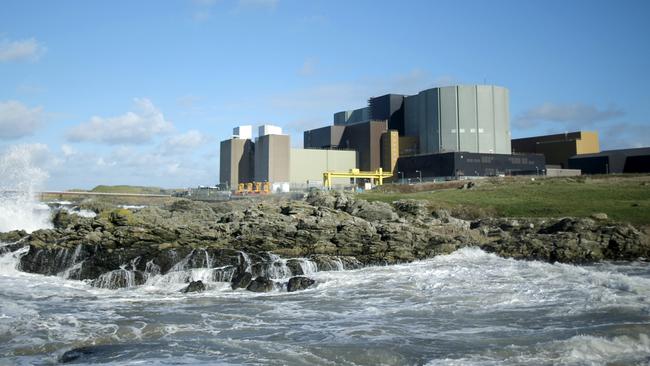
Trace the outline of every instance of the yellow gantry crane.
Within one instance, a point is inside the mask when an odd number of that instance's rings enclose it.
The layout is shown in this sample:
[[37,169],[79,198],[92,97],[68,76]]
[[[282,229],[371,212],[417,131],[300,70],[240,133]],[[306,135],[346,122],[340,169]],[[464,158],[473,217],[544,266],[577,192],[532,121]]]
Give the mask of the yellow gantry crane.
[[324,172],[323,175],[324,186],[327,188],[331,188],[333,178],[362,178],[371,179],[371,183],[378,185],[382,185],[384,179],[389,178],[393,176],[393,172],[384,172],[381,167],[373,172],[371,171],[361,171],[358,169],[351,169],[347,172],[338,172],[332,171]]

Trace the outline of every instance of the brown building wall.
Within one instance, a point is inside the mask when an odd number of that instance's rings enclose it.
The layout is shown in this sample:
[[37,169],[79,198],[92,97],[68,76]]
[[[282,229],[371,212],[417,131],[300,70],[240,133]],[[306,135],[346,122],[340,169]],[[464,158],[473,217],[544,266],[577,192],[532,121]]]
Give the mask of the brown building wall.
[[381,135],[381,166],[384,171],[389,172],[394,172],[396,167],[399,154],[399,134],[398,130],[389,130]]
[[254,150],[254,146],[251,140],[245,139],[236,139],[223,140],[220,145],[220,183],[227,183],[232,188],[236,188],[239,183],[244,183],[251,182],[253,178]]
[[289,182],[290,178],[289,169],[290,147],[290,139],[288,135],[266,135],[258,138],[255,145],[255,172],[254,176],[256,182]]
[[399,156],[404,156],[417,155],[419,151],[419,136],[400,136],[399,139]]
[[364,171],[373,171],[381,167],[381,137],[383,133],[387,131],[387,121],[370,121],[363,123],[355,124],[346,126],[339,147],[349,149],[355,149],[358,153],[358,162],[357,166]]
[[559,165],[564,168],[568,168],[568,161],[570,157],[581,154],[597,153],[600,151],[597,132],[591,132],[580,131],[574,132],[517,139],[512,139],[512,149],[514,153],[539,153],[544,154],[548,165]]

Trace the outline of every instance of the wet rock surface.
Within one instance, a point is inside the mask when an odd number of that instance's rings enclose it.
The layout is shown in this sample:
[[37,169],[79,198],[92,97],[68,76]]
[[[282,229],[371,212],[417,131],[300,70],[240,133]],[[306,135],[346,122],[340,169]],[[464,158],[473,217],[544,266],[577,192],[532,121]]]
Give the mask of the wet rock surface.
[[249,283],[249,285],[245,288],[249,291],[256,292],[269,292],[273,290],[274,288],[274,283],[271,279],[264,277],[258,277]]
[[206,287],[204,283],[200,280],[196,281],[192,281],[188,284],[189,285],[180,291],[184,293],[197,292],[201,292],[205,291]]
[[[449,253],[466,246],[475,246],[503,257],[571,263],[584,263],[603,260],[632,260],[650,257],[650,246],[647,236],[632,226],[611,222],[603,217],[575,219],[485,218],[471,222],[454,217],[444,210],[431,211],[425,203],[412,200],[400,200],[391,204],[366,202],[346,193],[314,191],[301,200],[272,199],[232,201],[210,204],[180,199],[169,206],[128,210],[96,205],[97,217],[85,218],[59,211],[54,217],[54,228],[27,233],[18,231],[0,234],[0,240],[16,248],[29,245],[29,250],[21,259],[19,267],[23,271],[87,281],[98,287],[117,288],[141,285],[154,276],[186,271],[186,282],[201,279],[230,282],[233,288],[268,288],[268,283],[257,279],[275,280],[307,275],[315,271],[357,269],[365,266],[402,263]],[[193,277],[192,269],[212,269],[200,278]]]
[[288,282],[287,287],[287,291],[289,292],[293,292],[307,289],[308,288],[315,284],[315,280],[311,279],[307,277],[298,276],[296,277],[292,277]]

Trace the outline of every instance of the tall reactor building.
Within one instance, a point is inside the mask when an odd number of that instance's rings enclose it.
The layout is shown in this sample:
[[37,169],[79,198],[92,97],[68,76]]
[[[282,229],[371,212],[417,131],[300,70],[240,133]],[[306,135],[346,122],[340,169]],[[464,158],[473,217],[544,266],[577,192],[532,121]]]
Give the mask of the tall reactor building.
[[419,154],[462,151],[467,152],[507,154],[511,153],[511,136],[509,124],[509,105],[508,90],[504,87],[484,85],[471,85],[469,86],[451,86],[428,89],[420,92],[416,95],[406,97],[404,101],[404,135],[409,136],[417,136],[419,141]]

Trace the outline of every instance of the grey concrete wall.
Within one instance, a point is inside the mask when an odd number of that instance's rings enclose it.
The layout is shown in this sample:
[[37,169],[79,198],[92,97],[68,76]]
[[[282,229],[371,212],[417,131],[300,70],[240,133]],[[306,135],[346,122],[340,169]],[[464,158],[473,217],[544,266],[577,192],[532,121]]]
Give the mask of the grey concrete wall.
[[458,86],[458,112],[459,128],[458,132],[459,140],[459,151],[478,152],[478,126],[477,103],[477,95],[475,86]]
[[327,126],[311,130],[305,131],[304,134],[303,144],[304,148],[324,148],[337,147],[341,144],[341,140],[345,127],[342,125],[334,125],[332,126]]
[[493,153],[496,151],[494,129],[494,104],[492,88],[491,86],[478,85],[477,88],[477,104],[478,126],[478,152],[483,153]]
[[441,142],[440,151],[459,151],[458,128],[458,114],[457,87],[442,87],[440,90],[439,107],[440,105],[440,130]]
[[507,89],[495,86],[493,87],[494,99],[494,123],[495,145],[495,152],[502,154],[511,154],[511,136],[509,122],[509,93]]
[[404,104],[405,126],[405,135],[410,136],[419,136],[420,148],[419,153],[424,154],[448,151],[460,151],[510,154],[509,94],[507,89],[501,87],[485,85],[469,85],[467,86],[452,86],[425,90],[416,95],[407,97]]

